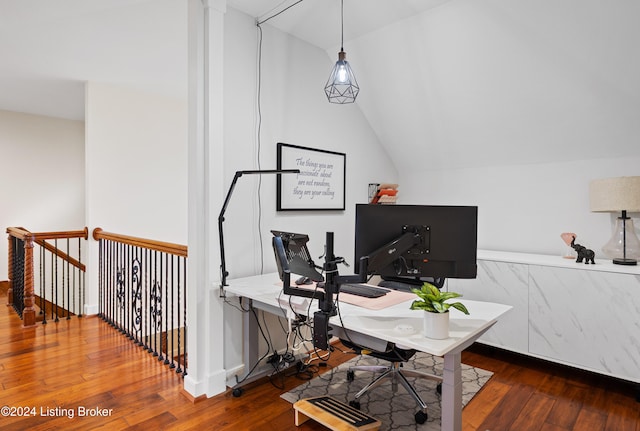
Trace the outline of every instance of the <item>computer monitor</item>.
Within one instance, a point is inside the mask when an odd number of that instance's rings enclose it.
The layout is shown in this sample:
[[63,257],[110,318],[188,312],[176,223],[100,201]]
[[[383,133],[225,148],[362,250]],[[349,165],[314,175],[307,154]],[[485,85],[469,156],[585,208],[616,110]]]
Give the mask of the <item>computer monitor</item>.
[[439,279],[450,278],[475,278],[477,274],[477,206],[385,205],[357,204],[356,209],[355,238],[355,258],[356,272],[360,271],[363,264],[367,265],[365,272],[392,279],[419,280],[425,278]]

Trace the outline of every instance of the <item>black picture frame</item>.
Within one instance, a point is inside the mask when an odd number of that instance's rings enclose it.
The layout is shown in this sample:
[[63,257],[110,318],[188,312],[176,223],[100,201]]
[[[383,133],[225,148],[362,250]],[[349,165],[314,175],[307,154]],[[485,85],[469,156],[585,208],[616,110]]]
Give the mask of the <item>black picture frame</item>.
[[277,169],[300,169],[300,174],[282,175],[277,175],[277,211],[324,210],[345,210],[345,202],[346,154],[338,152],[305,147],[284,143],[277,143]]

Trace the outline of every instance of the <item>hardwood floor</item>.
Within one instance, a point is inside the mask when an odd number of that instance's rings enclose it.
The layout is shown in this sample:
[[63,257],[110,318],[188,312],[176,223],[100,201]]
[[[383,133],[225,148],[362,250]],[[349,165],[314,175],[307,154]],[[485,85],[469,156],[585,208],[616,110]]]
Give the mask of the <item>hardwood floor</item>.
[[[310,422],[294,427],[292,406],[278,396],[303,382],[295,377],[257,382],[247,387],[242,397],[234,398],[230,392],[194,403],[181,394],[181,377],[173,373],[97,318],[75,318],[24,330],[10,307],[0,307],[0,405],[29,409],[30,417],[0,417],[0,430],[72,430],[76,429],[133,430],[257,430],[262,431],[325,430],[323,426]],[[634,387],[628,384],[482,347],[477,347],[463,354],[463,362],[493,371],[495,375],[463,411],[464,431],[600,431],[640,431],[640,404],[635,401]],[[352,355],[335,350],[327,367],[318,368],[322,372],[349,359]]]
[[539,431],[640,431],[640,402],[636,401],[638,386],[630,383],[523,356],[477,344],[463,353],[462,359],[465,363],[495,372],[489,383],[476,396],[463,412],[464,429],[470,431],[520,431],[524,430]]

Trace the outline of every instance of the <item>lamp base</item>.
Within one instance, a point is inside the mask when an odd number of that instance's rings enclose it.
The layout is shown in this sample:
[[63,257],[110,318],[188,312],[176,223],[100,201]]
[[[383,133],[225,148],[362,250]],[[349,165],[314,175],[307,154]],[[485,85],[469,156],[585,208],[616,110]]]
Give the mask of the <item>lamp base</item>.
[[633,259],[629,259],[617,258],[612,260],[614,264],[625,265],[630,266],[637,265],[637,260]]
[[608,243],[603,246],[602,250],[607,257],[613,260],[613,264],[635,266],[640,258],[640,240],[636,235],[633,220],[626,215],[626,211],[622,211],[622,216],[617,218],[614,233]]

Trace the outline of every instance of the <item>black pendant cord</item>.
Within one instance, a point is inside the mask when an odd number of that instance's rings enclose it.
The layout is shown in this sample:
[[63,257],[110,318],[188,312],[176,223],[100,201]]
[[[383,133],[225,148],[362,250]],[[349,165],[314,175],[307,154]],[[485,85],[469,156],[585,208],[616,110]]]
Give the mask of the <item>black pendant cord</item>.
[[341,0],[341,52],[345,51],[344,50],[343,45],[345,44],[343,43],[344,37],[344,0]]
[[266,18],[261,21],[258,21],[257,24],[259,26],[264,23],[268,21],[273,18],[274,18],[283,13],[287,10],[295,6],[305,0],[298,0],[297,2],[292,4],[284,9]]

